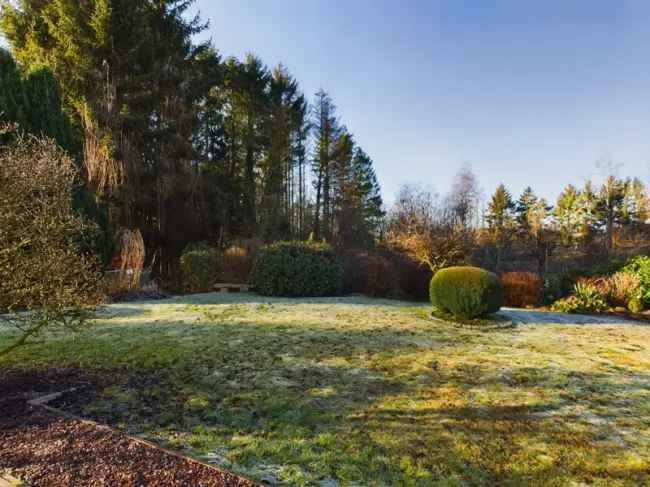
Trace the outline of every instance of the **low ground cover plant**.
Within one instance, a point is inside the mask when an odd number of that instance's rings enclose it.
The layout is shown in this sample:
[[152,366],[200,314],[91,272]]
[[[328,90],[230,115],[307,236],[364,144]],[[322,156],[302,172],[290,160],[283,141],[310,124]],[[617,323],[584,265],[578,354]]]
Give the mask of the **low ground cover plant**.
[[484,269],[468,266],[457,266],[439,270],[431,280],[430,289],[430,295],[433,305],[444,312],[448,312],[461,319],[469,319],[481,317],[497,312],[503,304],[503,287],[497,275]]
[[263,248],[254,263],[251,275],[251,281],[257,292],[264,295],[293,297],[308,296],[332,296],[340,294],[343,288],[344,269],[342,264],[331,246],[324,243],[288,241],[269,245]]

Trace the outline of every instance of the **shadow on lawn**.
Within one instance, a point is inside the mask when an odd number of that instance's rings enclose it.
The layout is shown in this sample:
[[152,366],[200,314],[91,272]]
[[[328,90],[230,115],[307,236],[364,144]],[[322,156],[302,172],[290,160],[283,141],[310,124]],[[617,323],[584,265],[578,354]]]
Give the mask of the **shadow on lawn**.
[[[650,376],[619,369],[610,375],[548,368],[523,367],[496,374],[492,369],[471,365],[431,373],[431,382],[423,386],[407,374],[394,376],[381,365],[383,359],[420,351],[417,339],[430,337],[424,330],[385,327],[365,329],[335,328],[290,324],[195,323],[174,327],[179,322],[161,320],[155,334],[149,324],[124,327],[124,332],[82,337],[50,358],[51,363],[68,362],[98,377],[81,393],[64,397],[57,406],[93,419],[137,431],[155,432],[166,438],[182,438],[173,447],[185,447],[185,440],[197,451],[210,451],[237,437],[234,453],[241,465],[267,462],[299,464],[302,469],[319,459],[318,474],[337,477],[336,467],[365,461],[360,476],[363,482],[381,478],[394,485],[410,478],[401,463],[413,462],[442,479],[458,476],[471,485],[545,485],[566,478],[582,480],[611,479],[640,484],[648,480],[648,465],[608,468],[607,459],[624,455],[628,445],[613,423],[620,416],[641,425],[650,423],[647,406]],[[493,386],[549,398],[540,404],[470,403],[466,391]],[[443,407],[419,407],[438,400],[451,389],[455,391]],[[459,337],[447,342],[438,337],[436,352],[457,346]],[[74,385],[75,377],[63,377],[59,384],[61,390]],[[401,407],[391,407],[393,397],[409,398]],[[374,465],[372,458],[387,458],[381,466]],[[368,359],[369,355],[381,355],[376,362]],[[231,304],[243,304],[240,295]],[[252,295],[250,303],[262,303]],[[331,436],[333,443],[320,443]],[[354,460],[364,454],[369,460]],[[171,304],[186,304],[172,299]]]
[[[390,355],[416,346],[413,342],[415,332],[389,328],[362,330],[323,328],[309,326],[201,323],[178,327],[167,326],[177,322],[156,321],[160,328],[153,334],[150,325],[134,325],[119,334],[82,337],[70,345],[70,359],[66,359],[67,347],[62,347],[56,360],[74,362],[83,370],[99,378],[83,390],[60,399],[58,405],[74,413],[91,416],[101,422],[148,428],[169,428],[185,431],[199,425],[203,427],[225,427],[236,431],[264,429],[283,431],[294,427],[321,433],[329,428],[337,428],[347,415],[388,395],[401,393],[410,386],[403,381],[390,379],[380,370],[372,370],[357,362],[360,355],[381,353]],[[59,390],[77,385],[74,374],[62,374],[57,386]],[[39,374],[48,373],[46,369],[35,369]]]
[[[439,387],[448,387],[449,383],[551,391],[558,389],[558,369],[522,367],[513,374],[501,376],[483,376],[475,370],[441,371],[437,380],[424,390],[407,381],[391,380],[371,372],[350,367],[308,366],[284,370],[284,378],[292,383],[262,384],[276,376],[270,373],[255,378],[245,365],[235,376],[241,380],[236,384],[207,384],[186,368],[133,371],[115,370],[110,385],[120,388],[116,397],[106,397],[99,388],[76,397],[67,397],[57,405],[73,412],[87,414],[83,402],[93,401],[93,419],[114,424],[122,423],[185,433],[199,426],[203,429],[218,428],[239,436],[254,435],[280,445],[279,450],[317,444],[318,437],[343,431],[375,456],[387,456],[391,465],[363,472],[364,480],[383,478],[395,482],[403,479],[398,460],[407,457],[416,460],[420,467],[442,477],[459,477],[467,485],[557,485],[562,480],[619,482],[623,485],[642,485],[650,479],[648,462],[625,463],[624,458],[631,448],[614,423],[617,418],[632,419],[646,425],[650,422],[646,408],[650,375],[629,372],[616,375],[562,371],[559,382],[562,392],[553,400],[535,404],[464,404],[419,408],[414,406],[439,399]],[[382,397],[405,394],[413,398],[413,408],[380,407]],[[262,453],[258,459],[251,450],[243,456],[254,462],[268,461]],[[73,372],[65,371],[60,382],[75,381]],[[56,373],[51,373],[44,382],[47,389],[56,381]],[[332,389],[326,397],[314,393],[314,389]],[[242,351],[232,356],[233,360],[247,362]],[[320,446],[323,457],[334,453]],[[202,396],[206,401],[196,404],[191,400]],[[388,441],[389,449],[378,437]]]
[[544,311],[508,308],[504,308],[496,315],[511,321],[517,324],[553,324],[576,325],[606,325],[621,324],[643,326],[649,326],[650,323],[644,322],[634,321],[630,319],[604,315],[594,315],[574,314]]
[[265,296],[255,293],[226,293],[213,292],[204,293],[180,295],[167,299],[160,300],[138,301],[127,303],[116,303],[107,306],[111,307],[125,305],[140,305],[145,304],[153,306],[157,304],[251,304],[281,304],[292,305],[315,304],[324,304],[370,306],[395,306],[402,307],[427,305],[427,302],[402,301],[393,299],[375,298],[357,294],[334,297],[277,297]]
[[262,310],[267,307],[276,305],[286,307],[291,307],[307,305],[319,305],[323,306],[363,308],[368,306],[373,307],[417,308],[428,306],[426,302],[401,301],[390,299],[371,298],[361,295],[350,295],[338,297],[319,297],[297,298],[267,297],[254,293],[221,293],[214,292],[208,293],[181,295],[166,299],[111,303],[100,307],[98,313],[98,319],[141,318],[149,315],[154,316],[161,310],[168,309],[173,312],[186,308],[190,312],[200,308],[206,311],[211,309],[232,306],[244,306],[257,307]]
[[[647,407],[650,396],[650,374],[623,372],[615,378],[613,374],[564,371],[565,384],[558,384],[558,371],[550,368],[531,368],[517,369],[516,378],[491,376],[483,381],[475,372],[464,379],[457,376],[452,380],[457,383],[528,389],[541,397],[552,396],[559,386],[562,390],[555,399],[537,404],[494,404],[489,402],[473,405],[462,404],[413,410],[378,408],[364,418],[370,434],[401,438],[405,448],[412,448],[412,454],[421,459],[431,471],[436,471],[442,464],[455,465],[456,471],[469,485],[559,485],[564,483],[602,481],[619,485],[647,485],[650,481],[650,463],[644,455],[645,440],[635,443],[639,435],[647,435],[650,416]],[[424,403],[440,399],[434,385],[433,391],[418,398]],[[441,377],[440,383],[450,383],[449,377]],[[632,452],[636,457],[628,462]]]

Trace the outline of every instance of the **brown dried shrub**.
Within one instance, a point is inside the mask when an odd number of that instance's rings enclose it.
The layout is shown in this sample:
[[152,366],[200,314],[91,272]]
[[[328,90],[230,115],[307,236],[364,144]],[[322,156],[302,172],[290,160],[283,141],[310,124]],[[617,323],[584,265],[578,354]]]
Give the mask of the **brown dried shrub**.
[[542,295],[542,281],[538,275],[530,272],[506,272],[501,275],[501,280],[504,290],[504,302],[506,306],[520,307],[535,306],[539,306]]
[[391,291],[391,287],[394,287],[394,283],[387,283],[387,279],[381,279],[382,272],[391,272],[392,268],[386,260],[375,254],[364,251],[347,251],[343,253],[342,259],[344,267],[344,293],[357,293],[372,296],[385,296]]
[[342,254],[345,270],[345,276],[344,289],[346,293],[358,293],[370,296],[420,300],[425,300],[428,296],[428,284],[431,278],[431,272],[426,266],[422,266],[405,255],[387,250],[381,249],[377,251],[347,251]]
[[248,281],[252,266],[252,260],[246,248],[238,246],[231,246],[224,251],[221,258],[221,268],[219,274],[219,280],[225,283],[233,283],[240,284],[247,283]]

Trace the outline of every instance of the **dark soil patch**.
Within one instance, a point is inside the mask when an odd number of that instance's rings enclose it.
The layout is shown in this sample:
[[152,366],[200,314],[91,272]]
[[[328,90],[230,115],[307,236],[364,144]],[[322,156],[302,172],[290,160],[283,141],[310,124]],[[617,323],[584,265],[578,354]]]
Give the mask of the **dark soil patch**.
[[50,367],[43,369],[37,369],[7,368],[0,371],[0,400],[17,397],[24,398],[31,398],[74,387],[90,387],[99,379],[79,369]]
[[121,433],[104,426],[74,418],[64,417],[42,408],[29,406],[25,399],[39,392],[46,393],[90,382],[76,371],[64,370],[34,373],[34,371],[0,371],[0,468],[9,469],[12,473],[35,487],[42,486],[54,487],[63,486],[157,486],[252,487],[254,483],[231,474],[167,452],[132,439]]
[[115,303],[124,302],[131,302],[155,300],[160,300],[172,298],[173,295],[161,290],[134,290],[115,294],[111,296],[111,302]]

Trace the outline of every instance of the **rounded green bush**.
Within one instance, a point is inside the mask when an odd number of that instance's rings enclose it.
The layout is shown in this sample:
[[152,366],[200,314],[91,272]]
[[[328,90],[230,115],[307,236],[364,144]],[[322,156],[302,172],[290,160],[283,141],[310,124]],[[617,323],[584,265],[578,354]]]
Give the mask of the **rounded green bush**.
[[259,294],[271,296],[299,297],[304,296],[328,296],[340,294],[343,285],[344,269],[330,245],[322,243],[302,242],[280,242],[275,244],[264,247],[254,263],[251,275],[251,283]]
[[487,315],[498,311],[503,303],[503,289],[500,280],[496,274],[480,268],[467,266],[445,268],[438,271],[432,278],[430,286],[430,295],[433,305],[443,311],[452,313],[454,316],[465,319],[470,319]]
[[183,286],[186,291],[191,292],[204,292],[211,291],[213,286],[217,280],[217,276],[220,269],[221,257],[221,252],[216,248],[205,245],[191,245],[185,249],[180,259],[180,266],[182,277]]

